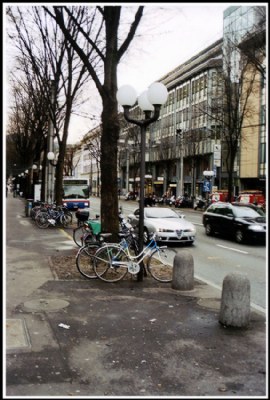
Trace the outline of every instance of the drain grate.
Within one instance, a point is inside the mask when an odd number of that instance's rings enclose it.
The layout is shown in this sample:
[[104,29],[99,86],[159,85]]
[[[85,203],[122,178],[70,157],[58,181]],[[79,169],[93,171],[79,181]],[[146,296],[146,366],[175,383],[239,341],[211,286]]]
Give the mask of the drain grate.
[[13,351],[11,350],[26,349],[30,348],[30,342],[26,326],[25,321],[21,319],[6,319],[6,348],[7,352],[11,352]]

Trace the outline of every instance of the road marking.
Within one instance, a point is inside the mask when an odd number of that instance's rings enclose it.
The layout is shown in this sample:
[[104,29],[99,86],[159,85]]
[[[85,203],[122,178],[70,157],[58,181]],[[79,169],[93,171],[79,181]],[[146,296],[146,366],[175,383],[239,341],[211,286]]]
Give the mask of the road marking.
[[[219,290],[221,293],[221,297],[222,295],[222,287],[219,285],[215,284],[215,283],[200,276],[196,274],[195,276],[194,274],[195,279],[197,279],[205,283],[210,286],[214,287],[214,288]],[[251,309],[252,308],[263,315],[267,314],[266,313],[266,309],[252,302],[250,304]]]
[[225,246],[218,244],[215,246],[221,247],[225,249],[226,249],[238,252],[245,254],[249,254],[248,252],[241,250]]
[[73,241],[73,237],[63,229],[61,228],[58,229],[62,232],[60,233],[62,233],[69,239]]

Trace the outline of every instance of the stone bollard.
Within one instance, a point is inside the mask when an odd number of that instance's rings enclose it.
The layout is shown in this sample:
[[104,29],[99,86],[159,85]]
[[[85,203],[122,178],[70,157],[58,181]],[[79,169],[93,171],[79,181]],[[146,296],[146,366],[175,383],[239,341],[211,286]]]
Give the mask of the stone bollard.
[[223,283],[221,303],[219,319],[220,323],[227,326],[243,328],[248,326],[249,322],[250,312],[250,283],[247,277],[237,273],[233,273],[228,275],[224,278]]
[[174,256],[173,267],[172,281],[171,288],[178,290],[192,290],[194,287],[194,263],[192,255],[187,251],[182,251],[178,253]]

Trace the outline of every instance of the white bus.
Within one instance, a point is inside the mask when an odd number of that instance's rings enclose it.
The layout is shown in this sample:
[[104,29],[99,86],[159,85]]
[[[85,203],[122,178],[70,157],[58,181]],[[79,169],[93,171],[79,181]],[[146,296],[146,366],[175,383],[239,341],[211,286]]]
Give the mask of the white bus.
[[62,202],[64,206],[68,207],[70,209],[76,209],[80,208],[81,209],[90,207],[90,200],[89,195],[90,197],[89,184],[89,179],[79,179],[71,177],[63,177],[63,198]]

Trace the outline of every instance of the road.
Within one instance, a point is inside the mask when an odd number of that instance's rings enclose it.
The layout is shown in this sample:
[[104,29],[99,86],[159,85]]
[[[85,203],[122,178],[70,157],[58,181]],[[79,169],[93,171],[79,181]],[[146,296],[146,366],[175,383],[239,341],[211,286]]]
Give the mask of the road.
[[[266,261],[266,249],[265,245],[253,244],[249,245],[237,244],[236,242],[217,237],[209,237],[205,235],[204,228],[202,224],[202,211],[196,211],[189,209],[178,209],[172,208],[177,212],[183,212],[188,220],[194,223],[197,229],[197,237],[193,246],[187,248],[192,254],[194,261],[194,277],[203,281],[221,290],[225,276],[234,272],[238,272],[246,275],[250,282],[251,290],[251,305],[259,311],[266,313],[266,280],[267,276]],[[120,200],[119,203],[122,207],[125,216],[133,212],[135,208],[138,208],[138,202]],[[100,198],[93,197],[91,199],[90,216],[93,217],[100,212]],[[177,245],[170,249],[179,249],[179,245]],[[175,254],[172,250],[171,253],[172,261]]]

